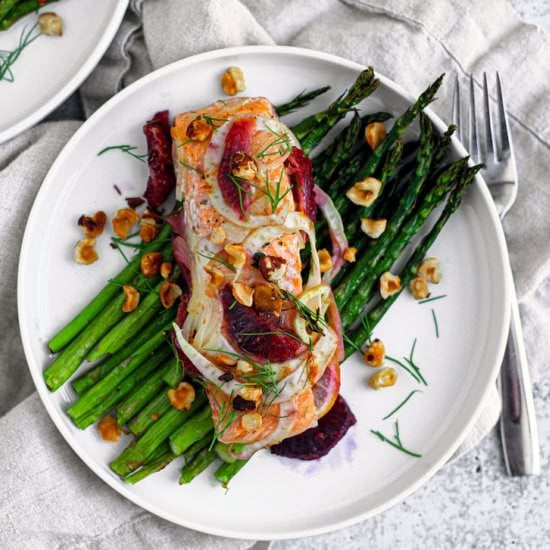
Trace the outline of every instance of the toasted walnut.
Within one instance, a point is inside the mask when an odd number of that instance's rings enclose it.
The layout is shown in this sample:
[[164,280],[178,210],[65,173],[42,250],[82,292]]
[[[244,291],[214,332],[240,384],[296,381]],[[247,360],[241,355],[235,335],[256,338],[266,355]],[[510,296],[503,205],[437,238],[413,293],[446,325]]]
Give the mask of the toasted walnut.
[[252,373],[251,372],[253,371],[253,366],[248,362],[244,360],[240,359],[239,359],[236,364],[236,370],[239,375]]
[[224,354],[220,354],[215,356],[215,362],[222,365],[227,366],[233,366],[238,362],[236,358],[232,356]]
[[370,345],[364,350],[364,357],[367,365],[374,367],[379,367],[383,365],[385,356],[385,348],[383,343],[380,339],[376,339],[370,343]]
[[241,418],[241,425],[243,429],[247,432],[253,432],[258,430],[262,427],[263,421],[261,414],[254,412],[250,412],[245,414]]
[[61,17],[54,12],[44,12],[39,15],[39,21],[40,29],[41,33],[50,36],[63,36],[63,21]]
[[282,310],[282,298],[280,293],[276,286],[268,283],[264,284],[263,283],[256,285],[254,291],[254,308],[260,312],[271,312],[278,316]]
[[160,267],[160,273],[161,277],[165,280],[169,278],[172,272],[173,267],[171,262],[162,262],[161,266]]
[[379,282],[379,287],[381,296],[384,300],[400,291],[401,287],[401,282],[399,276],[395,275],[388,271],[381,275]]
[[243,267],[246,261],[246,254],[245,250],[243,246],[239,244],[228,244],[223,248],[229,257],[229,262],[234,268],[239,269]]
[[428,257],[423,260],[420,264],[417,270],[418,275],[423,276],[431,282],[435,284],[439,283],[441,279],[441,274],[439,268],[439,263],[437,257]]
[[386,128],[382,122],[374,122],[367,125],[365,129],[365,139],[368,144],[372,150],[375,150],[379,145],[386,137]]
[[344,260],[350,263],[356,262],[357,247],[349,247],[344,250],[343,256]]
[[279,257],[267,255],[263,255],[258,262],[258,266],[263,277],[268,281],[276,283],[282,279],[286,273],[287,269],[287,264],[285,259]]
[[162,261],[162,254],[158,252],[151,252],[143,254],[140,261],[140,266],[141,272],[144,276],[149,278],[157,276],[159,274]]
[[413,296],[417,300],[421,300],[427,298],[430,294],[427,280],[422,276],[417,276],[409,283],[409,288]]
[[201,115],[192,120],[186,130],[186,134],[189,139],[195,141],[202,142],[207,140],[211,136],[213,128]]
[[139,234],[141,239],[145,242],[151,242],[156,237],[160,230],[160,226],[157,222],[156,217],[150,212],[147,209],[143,214],[140,225],[140,230]]
[[77,263],[85,265],[88,265],[94,262],[98,259],[98,255],[95,249],[95,242],[96,242],[94,238],[86,238],[79,241],[75,247],[74,258]]
[[245,81],[243,71],[238,67],[232,66],[227,69],[224,73],[221,81],[223,90],[226,94],[232,96],[236,94],[245,90]]
[[112,416],[107,415],[99,422],[98,427],[99,432],[101,437],[104,441],[117,442],[122,434],[122,431],[120,427]]
[[357,182],[346,192],[346,196],[354,203],[358,205],[367,207],[372,205],[377,198],[382,187],[382,181],[372,177],[368,177]]
[[160,300],[163,307],[167,309],[173,306],[175,302],[183,293],[181,288],[177,284],[166,281],[161,285],[159,293],[160,295]]
[[320,264],[320,269],[321,273],[329,272],[333,265],[332,258],[329,252],[325,248],[318,251],[319,262]]
[[386,367],[377,372],[369,377],[368,384],[371,388],[376,389],[393,386],[397,379],[397,373],[395,369],[388,367]]
[[387,223],[387,219],[381,219],[361,218],[361,230],[368,236],[374,239],[378,238],[383,234],[386,229]]
[[231,166],[231,174],[237,178],[251,181],[256,177],[258,169],[255,160],[248,154],[238,150],[232,157]]
[[139,220],[139,215],[134,209],[128,208],[118,209],[112,221],[112,226],[115,233],[119,238],[123,239],[127,238],[132,228]]
[[223,227],[221,226],[216,226],[211,232],[210,238],[213,243],[219,245],[223,244],[226,238],[226,233]]
[[78,225],[82,227],[84,231],[86,237],[91,238],[95,238],[101,235],[103,232],[107,219],[106,213],[102,211],[98,211],[91,216],[84,215],[80,216],[78,221]]
[[167,395],[172,407],[180,411],[189,410],[195,400],[196,394],[194,387],[190,384],[186,382],[182,382],[176,387],[178,388],[168,390]]
[[232,284],[232,294],[236,301],[241,304],[245,306],[251,307],[253,303],[254,293],[254,288],[242,283],[236,282]]
[[131,312],[135,310],[139,304],[140,300],[140,295],[137,289],[130,285],[123,285],[122,290],[125,298],[122,306],[122,310],[125,314]]
[[221,269],[216,266],[208,265],[205,269],[209,275],[211,284],[216,288],[220,288],[224,285],[225,281],[225,274]]

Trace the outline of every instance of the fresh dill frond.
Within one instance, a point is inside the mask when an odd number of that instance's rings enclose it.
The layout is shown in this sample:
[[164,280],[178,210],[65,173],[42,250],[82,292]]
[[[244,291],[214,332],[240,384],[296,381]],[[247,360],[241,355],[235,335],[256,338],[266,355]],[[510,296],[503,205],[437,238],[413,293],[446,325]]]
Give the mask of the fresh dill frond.
[[27,31],[27,27],[24,27],[20,35],[18,43],[15,49],[10,51],[6,50],[0,51],[0,82],[2,81],[12,83],[15,81],[15,76],[13,72],[13,66],[25,49],[42,34],[39,28],[39,23],[38,22]]
[[148,155],[146,153],[142,154],[139,154],[135,152],[138,148],[132,145],[125,144],[123,145],[114,145],[106,147],[101,150],[97,153],[97,156],[100,156],[110,151],[118,150],[129,155],[138,160],[145,162]]
[[387,420],[388,419],[401,409],[412,397],[415,393],[422,393],[421,390],[414,390],[410,392],[406,398],[389,413],[384,417],[383,416],[383,420]]
[[394,426],[395,431],[393,439],[389,438],[383,434],[379,431],[370,429],[370,431],[383,442],[387,443],[398,450],[408,455],[419,459],[422,455],[418,453],[409,450],[404,447],[401,440],[399,430],[399,424],[396,419]]
[[[235,274],[236,270],[235,267],[230,264],[225,260],[222,258],[217,257],[219,256],[208,254],[197,250],[197,254],[202,257],[209,260],[217,262],[224,266]],[[231,306],[234,307],[235,303]]]

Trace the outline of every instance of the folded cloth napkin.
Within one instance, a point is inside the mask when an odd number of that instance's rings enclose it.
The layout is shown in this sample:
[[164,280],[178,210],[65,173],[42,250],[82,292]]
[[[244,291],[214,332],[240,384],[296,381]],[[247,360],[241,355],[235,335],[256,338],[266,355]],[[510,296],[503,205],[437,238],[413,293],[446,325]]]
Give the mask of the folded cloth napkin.
[[[505,225],[524,314],[528,353],[537,378],[548,357],[548,343],[539,336],[550,324],[548,305],[550,295],[550,217],[550,191],[546,179],[550,166],[550,95],[545,63],[550,57],[549,38],[534,27],[520,23],[510,7],[501,0],[458,0],[449,4],[433,0],[290,0],[160,0],[152,1],[132,0],[128,13],[111,47],[80,91],[87,116],[120,89],[155,68],[201,51],[246,44],[288,44],[327,51],[374,67],[416,94],[439,72],[457,73],[461,79],[473,72],[477,85],[483,72],[498,69],[503,77],[522,184],[518,200]],[[177,527],[140,510],[101,482],[82,464],[58,434],[33,390],[17,330],[16,281],[18,253],[25,224],[34,196],[55,156],[79,125],[76,121],[42,123],[0,147],[0,233],[3,237],[0,258],[2,273],[0,280],[0,415],[0,533],[0,547],[5,548],[214,548],[247,548],[250,542],[221,539]],[[460,534],[468,526],[461,511],[469,506],[469,493],[456,493],[461,488],[477,490],[464,470],[473,459],[466,458],[449,466],[394,511],[343,531],[299,543],[304,547],[363,547],[367,537],[375,547],[392,542],[399,545],[416,534],[416,512],[448,497],[445,512],[455,512],[454,528],[438,516],[422,530],[422,546],[439,547],[444,535]],[[461,452],[472,447],[495,425],[501,407],[496,390],[473,430],[461,448]],[[434,109],[448,120],[450,89],[448,80]],[[498,460],[494,441],[482,443],[492,465]],[[281,547],[292,547],[293,543],[279,543]]]

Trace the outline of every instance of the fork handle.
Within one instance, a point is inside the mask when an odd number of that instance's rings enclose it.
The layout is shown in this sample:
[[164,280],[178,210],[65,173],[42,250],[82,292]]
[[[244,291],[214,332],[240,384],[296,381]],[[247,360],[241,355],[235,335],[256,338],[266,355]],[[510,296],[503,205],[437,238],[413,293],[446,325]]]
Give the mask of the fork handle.
[[508,475],[513,476],[535,475],[540,474],[540,457],[538,433],[532,392],[532,388],[523,337],[519,308],[515,286],[512,281],[511,319],[509,335],[500,374],[500,383],[503,407],[500,424],[501,440],[503,448],[506,468]]

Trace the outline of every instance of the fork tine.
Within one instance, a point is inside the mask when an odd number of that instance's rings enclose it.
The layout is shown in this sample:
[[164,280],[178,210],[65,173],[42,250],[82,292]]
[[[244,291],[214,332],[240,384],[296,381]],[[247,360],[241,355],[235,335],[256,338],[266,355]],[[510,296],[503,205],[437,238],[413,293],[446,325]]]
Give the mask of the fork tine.
[[494,129],[491,118],[490,102],[487,79],[487,75],[484,71],[483,76],[483,111],[484,115],[485,137],[486,141],[485,142],[486,152],[488,157],[492,155],[494,161],[498,162],[498,157],[495,145]]
[[499,73],[497,70],[496,75],[496,82],[498,119],[498,128],[500,140],[501,153],[498,155],[501,157],[510,153],[510,141],[509,137],[507,115],[506,115],[502,91],[502,87]]
[[478,162],[481,155],[479,147],[476,113],[475,102],[475,93],[473,75],[470,75],[469,98],[469,107],[470,111],[469,116],[469,147],[470,153],[474,162]]
[[452,121],[457,128],[456,132],[458,139],[462,141],[462,127],[461,123],[460,94],[460,89],[458,73],[455,78],[455,83],[453,95],[452,116]]

